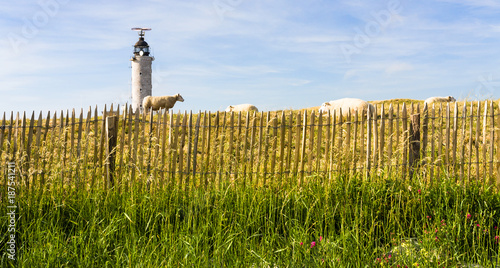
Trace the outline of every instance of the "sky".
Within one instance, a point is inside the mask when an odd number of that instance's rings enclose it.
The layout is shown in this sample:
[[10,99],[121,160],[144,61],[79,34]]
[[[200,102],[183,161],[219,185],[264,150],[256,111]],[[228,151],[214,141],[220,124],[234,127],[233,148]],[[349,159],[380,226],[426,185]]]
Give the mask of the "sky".
[[181,94],[186,102],[175,104],[174,111],[223,111],[228,105],[251,103],[263,111],[304,108],[318,106],[327,101],[346,97],[359,98],[370,101],[398,98],[423,99],[433,96],[453,96],[458,100],[500,99],[500,2],[496,0],[384,0],[380,1],[342,0],[272,0],[198,0],[184,1],[162,0],[133,1],[17,0],[0,3],[0,48],[2,52],[0,68],[0,113],[15,111],[31,113],[77,109],[102,108],[106,105],[131,103],[131,57],[138,34],[130,29],[137,26],[153,28],[144,35],[153,54],[153,92],[154,96]]

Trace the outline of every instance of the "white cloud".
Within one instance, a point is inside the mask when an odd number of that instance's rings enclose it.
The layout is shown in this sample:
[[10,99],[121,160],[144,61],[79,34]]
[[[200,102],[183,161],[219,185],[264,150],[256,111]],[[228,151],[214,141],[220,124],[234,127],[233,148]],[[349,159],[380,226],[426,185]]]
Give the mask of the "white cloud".
[[358,72],[360,71],[353,69],[349,69],[351,70],[346,71],[344,75],[344,79],[348,79],[358,76]]
[[414,66],[408,63],[402,62],[393,62],[385,69],[385,73],[389,75],[395,74],[395,73],[407,71],[415,69],[414,68]]
[[500,4],[498,1],[494,0],[438,0],[438,1],[451,3],[465,5],[475,7],[495,8],[500,8]]
[[303,86],[311,83],[313,81],[301,79],[294,79],[289,82],[289,85],[298,87],[299,86]]

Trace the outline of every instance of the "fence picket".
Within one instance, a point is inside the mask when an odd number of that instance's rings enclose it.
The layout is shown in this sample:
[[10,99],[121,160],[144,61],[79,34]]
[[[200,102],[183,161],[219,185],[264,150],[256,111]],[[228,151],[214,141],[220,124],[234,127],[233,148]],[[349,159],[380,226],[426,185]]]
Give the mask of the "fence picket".
[[139,140],[139,130],[140,120],[139,113],[136,109],[135,113],[134,126],[134,130],[132,143],[131,158],[131,171],[130,182],[132,185],[137,181],[135,178],[136,170],[138,169],[137,156],[138,142],[139,144],[138,138]]
[[[39,162],[41,147],[40,149],[41,142],[40,137],[41,139],[42,125],[42,112],[40,112],[39,115],[37,122],[35,138],[35,146],[33,151],[34,153],[33,159],[34,157],[33,166],[33,171],[30,173],[33,174],[32,185],[32,187],[36,187],[36,184],[39,172],[39,165],[38,160]],[[1,143],[0,145],[0,160],[1,158]],[[4,131],[3,130],[0,132],[0,133]]]
[[[388,154],[388,158],[389,162],[392,158],[393,142],[393,135],[394,137],[393,128],[394,124],[393,123],[393,115],[394,111],[393,106],[394,105],[390,104],[389,109],[389,139]],[[389,172],[391,172],[391,168],[389,166]]]
[[[21,119],[21,124],[20,128],[21,130],[21,134],[22,135],[18,136],[19,142],[19,159],[20,161],[24,160],[26,153],[25,143],[26,125],[26,112],[23,112],[23,115]],[[23,177],[24,170],[25,168],[21,165],[18,166],[21,168],[21,177]]]
[[411,115],[411,123],[409,131],[409,145],[410,149],[409,154],[409,177],[411,181],[414,176],[416,169],[417,171],[419,166],[420,148],[420,113],[418,113],[419,107],[417,107],[417,113]]
[[357,161],[358,163],[357,149],[358,132],[359,118],[358,109],[355,110],[354,119],[354,123],[353,142],[353,147],[352,152],[351,152],[353,157],[353,172],[356,172],[357,170]]
[[328,172],[329,172],[329,177],[331,180],[333,169],[333,165],[335,154],[335,145],[336,127],[337,123],[336,122],[336,112],[334,109],[332,117],[333,120],[331,128],[332,128],[331,137],[331,142],[329,146],[330,148],[330,161],[329,159],[330,164]]
[[[121,129],[120,126],[120,121],[126,122],[124,120],[120,120],[120,107],[121,106],[117,105],[117,110],[115,115],[117,116],[117,142],[121,145],[117,145],[116,152],[116,157],[118,157],[115,161],[115,166],[116,164],[115,170],[116,170],[114,175],[115,179],[115,186],[117,190],[117,191],[121,191],[120,186],[121,188],[120,182],[121,184],[121,164],[123,163],[120,163],[119,158],[121,158],[122,154],[121,155],[120,147],[124,144],[123,139],[120,137],[120,128],[121,130],[123,134],[125,128],[122,125]],[[83,108],[82,111],[83,113]]]
[[311,175],[312,173],[312,161],[314,154],[313,155],[314,149],[314,143],[315,119],[315,115],[314,111],[315,110],[311,111],[310,120],[309,140],[309,144],[307,148],[307,154],[306,152],[307,158],[308,169],[307,171],[308,175]]
[[[56,127],[57,125],[57,112],[55,112],[53,118],[52,123],[52,127],[53,131],[51,135],[51,139],[50,144],[49,151],[52,151],[57,152],[55,153],[51,153],[49,156],[49,160],[44,163],[43,168],[45,168],[45,164],[48,163],[47,174],[49,178],[51,174],[52,176],[52,168],[54,157],[55,155],[59,155],[57,153],[58,152],[57,139],[55,133],[57,129]],[[45,185],[45,172],[43,172],[42,179],[42,180]],[[51,184],[48,184],[49,186],[52,185],[55,187],[55,182]],[[50,122],[50,112],[48,115],[48,119]]]
[[20,162],[18,166],[20,170],[21,181],[25,181],[24,182],[27,187],[26,188],[29,192],[29,184],[27,172],[29,162],[26,161],[28,153],[28,149],[25,143],[26,127],[27,129],[26,123],[27,125],[26,118],[26,112],[23,112],[23,116],[21,122],[21,134],[19,138],[19,150],[20,148],[19,157],[19,162]]
[[138,162],[137,162],[139,173],[140,184],[139,189],[142,189],[143,185],[147,182],[148,176],[147,172],[145,173],[143,168],[144,166],[145,146],[146,148],[146,152],[148,151],[146,146],[146,138],[149,136],[147,131],[147,124],[148,122],[146,117],[146,113],[142,113],[142,118],[140,121],[140,130],[139,134],[138,153]]
[[434,172],[436,164],[435,161],[435,114],[435,106],[433,103],[432,107],[431,122],[431,153],[430,172],[430,176],[429,180],[431,184],[434,182]]
[[[498,136],[500,135],[494,135],[493,134],[492,139],[494,138],[494,142],[493,143],[497,145],[496,152],[496,157],[497,161],[495,162],[496,178],[492,178],[495,179],[495,183],[498,190],[500,187],[500,162],[497,160],[500,159],[500,148],[498,147],[500,143],[500,139]],[[500,116],[497,116],[498,120],[495,124],[500,125]],[[499,109],[500,107],[500,103],[498,103],[499,105]],[[492,156],[493,154],[493,149],[492,151]],[[493,162],[493,157],[492,160]]]
[[33,135],[33,131],[35,120],[35,115],[33,110],[32,115],[29,124],[28,135],[26,147],[26,159],[25,161],[26,165],[25,169],[26,183],[27,181],[26,189],[29,191],[33,191],[33,183],[30,183],[30,166],[32,166],[31,159],[31,155]]
[[[250,122],[250,111],[246,113],[245,132],[244,144],[243,163],[243,171],[244,181],[244,185],[246,185],[247,181],[247,169],[249,156],[248,155],[248,151],[249,141],[248,141]],[[282,135],[283,137],[285,136],[283,135]]]
[[[75,118],[75,110],[73,107],[71,117],[71,123],[70,138],[70,142],[69,149],[70,147],[69,159],[71,162],[74,158],[74,143],[75,137],[74,139],[76,119]],[[70,172],[70,177],[72,177],[71,174]]]
[[366,157],[366,168],[365,175],[366,173],[366,178],[368,178],[370,174],[371,164],[370,158],[371,154],[371,138],[372,134],[371,127],[371,116],[370,112],[367,112],[367,114],[366,118],[367,118],[366,122],[367,128],[366,127],[367,132]]
[[14,119],[14,113],[12,112],[11,111],[10,124],[8,135],[7,150],[7,154],[9,158],[8,162],[12,162],[16,160],[15,154],[17,149],[14,145],[16,144],[17,131],[18,127],[17,121],[18,115],[17,115],[15,122]]
[[[4,111],[3,115],[2,124],[0,127],[0,161],[3,163],[7,161],[4,161],[2,155],[3,157],[3,148],[4,134],[6,127],[7,129],[6,120],[6,114]],[[7,184],[8,183],[4,184],[7,185]],[[3,176],[3,173],[2,174]]]
[[445,169],[448,173],[449,175],[450,171],[450,156],[449,158],[450,150],[450,139],[451,135],[450,134],[451,123],[450,110],[450,106],[448,102],[446,105],[446,138],[445,157],[445,162],[446,160]]
[[218,175],[219,181],[219,185],[221,185],[222,181],[222,177],[224,165],[223,158],[224,160],[224,147],[225,143],[224,141],[226,134],[226,112],[223,113],[224,116],[223,117],[221,131],[220,140],[219,147],[220,145],[219,158],[219,163],[220,161]]
[[150,189],[150,185],[152,181],[154,178],[151,173],[152,153],[152,141],[154,132],[153,131],[153,126],[154,114],[152,110],[152,108],[149,113],[149,132],[147,137],[148,141],[147,140],[148,145],[147,150],[147,157],[146,164],[147,162],[146,169],[146,173],[145,179],[146,177],[146,183],[148,190]]
[[378,126],[378,119],[377,117],[378,105],[375,105],[375,110],[373,118],[373,125],[372,130],[373,136],[373,140],[372,151],[373,149],[372,156],[372,164],[375,168],[375,170],[378,170],[378,152],[379,140],[378,135],[379,131]]
[[192,175],[193,179],[193,187],[197,187],[196,184],[195,178],[197,170],[197,163],[198,151],[199,133],[200,127],[201,111],[199,111],[196,121],[195,126],[194,146],[193,151],[193,169],[192,167],[193,173]]
[[118,128],[118,120],[117,116],[113,115],[113,116],[106,117],[106,130],[105,128],[106,136],[106,162],[105,160],[106,179],[104,189],[107,190],[114,186],[115,168],[116,151]]
[[97,167],[98,155],[99,155],[98,146],[99,145],[98,140],[99,135],[98,128],[98,116],[97,105],[94,110],[94,148],[93,153],[94,151],[92,174],[92,178],[90,187],[93,189],[97,174],[98,165]]
[[380,121],[380,133],[379,138],[380,146],[378,152],[379,150],[379,162],[378,166],[381,168],[383,167],[384,163],[384,156],[385,138],[385,134],[386,130],[385,125],[385,108],[383,103],[381,104]]
[[300,159],[301,157],[300,164],[300,169],[301,171],[299,185],[300,187],[303,183],[304,177],[304,158],[306,147],[306,139],[307,119],[307,112],[304,112],[303,124],[302,129],[302,133],[301,154]]
[[100,177],[103,178],[106,176],[102,176],[104,173],[104,160],[105,160],[103,156],[106,142],[105,137],[105,122],[107,115],[107,107],[105,104],[104,108],[103,113],[101,120],[100,136],[99,151],[99,163],[98,168]]
[[[178,153],[179,165],[178,169],[179,179],[179,184],[181,184],[185,183],[184,179],[184,175],[185,173],[183,167],[184,169],[184,149],[186,137],[187,119],[186,111],[185,113],[184,111],[183,121],[182,121],[180,137],[180,143],[178,149]],[[216,168],[214,170],[216,173]]]
[[[190,177],[191,171],[190,173],[191,163],[191,155],[193,144],[192,146],[193,136],[193,126],[192,111],[190,111],[189,114],[187,130],[187,149],[186,158],[187,156],[186,163],[186,167],[185,176],[186,174],[185,189],[189,189]],[[221,156],[222,158],[222,153]]]
[[230,112],[229,131],[229,145],[228,143],[229,149],[229,160],[228,158],[229,166],[227,179],[230,179],[231,175],[232,177],[233,169],[234,165],[235,167],[236,160],[234,156],[233,155],[234,145],[233,147],[234,137],[234,112],[232,111]]
[[443,131],[442,127],[443,123],[443,114],[442,116],[443,109],[442,102],[439,107],[439,115],[438,135],[438,149],[437,162],[436,177],[439,178],[441,171],[441,166],[443,162]]
[[264,112],[261,112],[260,118],[259,133],[259,143],[257,157],[257,166],[256,168],[257,172],[256,176],[256,180],[257,186],[259,182],[260,168],[260,164],[262,160],[262,154],[263,136],[263,124]]
[[[400,147],[400,119],[401,121],[400,114],[400,104],[398,103],[396,111],[396,146]],[[394,168],[398,171],[400,162],[399,163],[400,157],[396,157],[396,168]]]
[[452,140],[453,138],[452,145],[452,158],[453,176],[455,176],[456,178],[457,172],[457,167],[456,163],[457,155],[458,147],[457,149],[458,127],[458,105],[456,101],[454,107],[453,126],[453,135]]
[[[428,135],[428,124],[429,118],[428,107],[427,103],[424,103],[423,111],[422,113],[423,117],[422,126],[422,140],[421,155],[419,156],[421,160],[421,163],[423,170],[428,170],[428,166],[426,164],[427,161],[425,157],[426,157],[427,153]],[[428,172],[426,172],[426,177],[428,174]]]
[[[339,156],[343,149],[343,112],[341,108],[339,110],[339,127],[338,136],[339,136],[338,140]],[[337,165],[337,172],[339,173],[341,172],[341,168],[345,165],[344,164],[343,158],[341,158],[339,157]]]
[[[316,165],[315,172],[318,174],[320,171],[321,153],[322,137],[323,117],[322,112],[319,112],[318,119],[318,136],[316,150]],[[314,136],[314,133],[312,133],[311,136]]]
[[[119,135],[119,145],[117,155],[118,159],[117,160],[118,165],[116,169],[116,186],[119,192],[123,191],[122,190],[122,182],[123,162],[124,146],[126,142],[125,137],[126,130],[127,126],[127,122],[128,114],[127,107],[126,104],[123,113],[123,119],[118,121],[118,125],[119,131],[121,130],[120,134]],[[88,132],[87,126],[86,128],[86,132]],[[118,119],[120,119],[120,117],[118,114]],[[120,126],[120,121],[121,121],[121,127]],[[87,121],[86,126],[88,123]],[[88,121],[88,116],[87,119]]]
[[464,103],[462,114],[462,133],[461,152],[460,172],[460,179],[463,184],[464,182],[464,177],[465,171],[464,173],[465,161],[465,154],[466,128],[466,122],[467,116],[466,111],[467,113],[466,103]]
[[[48,142],[46,138],[48,134],[49,130],[50,118],[51,120],[50,114],[50,110],[47,115],[45,127],[45,131],[44,136],[42,140],[46,142],[45,144],[47,147],[47,151],[50,152],[54,143],[52,142]],[[45,174],[45,169],[47,162],[48,162],[46,158],[43,158],[42,163],[41,172],[40,170],[41,179],[39,184],[41,192],[40,194],[42,194],[45,189],[44,187],[45,185],[45,178],[46,172]],[[48,161],[49,160],[51,159],[53,154],[50,154]],[[43,129],[40,129],[40,133],[41,131]],[[41,149],[37,150],[40,151],[40,150]]]
[[160,184],[159,183],[161,179],[161,175],[159,173],[161,172],[159,164],[161,163],[161,153],[160,153],[162,141],[162,130],[164,127],[163,123],[164,111],[167,109],[160,109],[157,113],[156,123],[155,140],[154,138],[153,149],[154,154],[153,161],[153,170],[152,168],[154,181],[157,189]]
[[477,116],[476,128],[474,144],[475,150],[475,156],[476,162],[475,160],[476,172],[476,183],[479,182],[480,176],[480,172],[479,167],[480,169],[479,163],[480,159],[479,148],[480,138],[479,140],[480,126],[480,121],[481,103],[479,100],[477,103]]
[[490,105],[491,122],[490,129],[490,149],[489,172],[489,176],[490,180],[489,184],[493,186],[494,181],[493,174],[494,158],[494,154],[495,134],[495,114],[493,102],[491,100]]
[[[485,101],[484,106],[483,126],[482,137],[483,137],[482,144],[482,151],[483,155],[482,159],[483,167],[483,174],[482,179],[483,177],[483,183],[487,183],[487,176],[486,178],[487,172],[487,150],[486,131],[487,122],[488,110],[488,103],[489,102]],[[480,162],[480,160],[477,161]]]
[[[192,111],[189,112],[187,127],[187,134],[187,141],[186,162],[186,167],[184,172],[186,177],[185,180],[185,190],[189,189],[190,180],[190,176],[191,172],[190,173],[191,163],[191,155],[193,144],[192,146],[193,134],[193,121]],[[222,158],[222,153],[221,156]]]
[[360,144],[359,149],[360,147],[360,153],[359,157],[360,161],[360,170],[363,170],[365,167],[364,163],[365,155],[365,143],[364,145],[365,138],[365,134],[364,134],[367,117],[365,116],[363,110],[359,116],[360,116]]
[[292,137],[292,133],[294,113],[290,111],[289,118],[288,129],[287,148],[286,165],[285,169],[289,172],[288,173],[290,179],[292,176],[292,169],[291,165],[292,153],[292,146],[293,142]]
[[469,147],[469,155],[468,174],[468,181],[470,184],[471,180],[471,176],[472,158],[472,151],[473,141],[472,137],[473,133],[473,115],[474,107],[472,102],[471,101],[470,114],[470,119],[469,136],[469,141],[468,139]]
[[77,147],[76,160],[77,165],[76,168],[76,186],[78,190],[81,186],[80,174],[79,170],[81,169],[81,144],[82,134],[83,128],[82,130],[83,120],[83,109],[81,109],[80,116],[79,115],[78,130],[77,140],[76,149]]
[[297,120],[295,130],[295,151],[295,157],[294,162],[293,175],[295,176],[299,176],[298,169],[300,153],[299,149],[301,148],[301,141],[300,137],[301,125],[301,114],[300,110],[297,114]]
[[[405,103],[403,103],[402,112],[402,116],[403,136],[403,148],[404,146],[403,153],[403,161],[402,170],[403,178],[406,178],[408,165],[408,146],[409,142],[408,127],[407,118],[408,120],[407,113],[407,109]],[[412,110],[413,108],[413,103],[412,105]]]
[[253,170],[254,156],[254,150],[255,144],[256,128],[256,124],[257,122],[256,117],[257,115],[255,111],[254,112],[252,118],[252,129],[251,133],[250,150],[250,155],[249,174],[249,178],[251,186],[253,183],[253,176],[254,168]]
[[[83,162],[83,182],[87,182],[87,172],[88,166],[87,168],[88,163],[89,147],[90,134],[89,136],[91,120],[92,110],[90,106],[87,114],[85,126],[85,144],[84,146],[85,150]],[[119,167],[121,172],[121,167],[123,164],[123,162],[120,162],[120,166]],[[83,190],[87,189],[86,188],[86,183],[85,183],[83,187]],[[123,146],[125,142],[124,142],[122,138],[121,146]]]
[[201,126],[202,128],[200,154],[199,158],[200,166],[200,173],[201,175],[199,179],[199,185],[200,187],[204,187],[206,186],[203,180],[203,179],[206,174],[205,165],[204,166],[205,157],[205,148],[207,127],[207,113],[205,110],[203,113],[203,122]]
[[263,184],[266,185],[268,172],[267,168],[268,162],[268,151],[269,143],[270,123],[270,112],[267,112],[267,121],[266,130],[264,150],[264,154],[263,171],[263,176],[264,176],[263,180]]
[[[272,122],[273,135],[272,140],[272,149],[271,168],[270,170],[271,178],[274,178],[276,174],[276,165],[277,147],[277,139],[278,141],[277,132],[278,134],[277,127],[277,123],[278,117],[277,119],[277,115],[275,112]],[[274,180],[273,183],[275,182]]]
[[[218,144],[219,146],[221,142],[218,142],[219,138],[220,125],[220,113],[216,112],[215,120],[214,125],[215,130],[214,141],[214,145]],[[208,156],[212,158],[212,170],[209,172],[214,175],[213,176],[213,181],[216,182],[217,176],[217,167],[218,167],[216,150],[214,147],[214,152],[213,156]],[[221,184],[221,180],[219,180],[217,184],[220,190]]]
[[352,157],[351,152],[351,127],[352,123],[351,114],[351,110],[350,108],[347,112],[346,129],[346,143],[345,141],[346,146],[345,153],[346,151],[347,161],[345,162],[346,164],[347,171],[348,173],[351,168],[352,160],[353,155]]
[[67,159],[66,155],[67,151],[68,133],[69,116],[69,112],[67,109],[66,115],[65,119],[62,110],[61,113],[61,121],[64,121],[64,124],[61,124],[62,127],[61,132],[62,130],[61,141],[62,151],[61,155],[62,159],[61,176],[61,190],[65,189],[64,188],[64,184],[66,173],[66,159]]
[[209,112],[208,115],[208,127],[206,143],[207,143],[205,160],[204,173],[203,173],[205,189],[207,189],[208,185],[208,178],[210,159],[211,137],[211,132],[210,130],[212,125],[211,124],[212,121],[211,116],[211,112]]

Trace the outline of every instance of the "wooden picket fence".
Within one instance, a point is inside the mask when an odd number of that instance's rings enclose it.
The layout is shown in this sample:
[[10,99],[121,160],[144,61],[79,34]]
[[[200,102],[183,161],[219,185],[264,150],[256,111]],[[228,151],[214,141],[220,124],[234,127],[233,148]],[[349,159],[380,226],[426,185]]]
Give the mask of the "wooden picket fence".
[[376,107],[376,116],[362,115],[356,111],[341,115],[334,114],[322,115],[315,112],[288,111],[252,113],[199,112],[169,113],[165,111],[150,114],[114,111],[112,106],[101,113],[96,108],[84,114],[82,109],[77,117],[75,111],[57,114],[48,113],[46,117],[12,113],[0,121],[0,171],[5,179],[2,183],[7,184],[8,165],[14,163],[19,175],[19,182],[23,189],[61,189],[65,188],[90,189],[97,187],[127,189],[132,184],[168,186],[173,183],[192,187],[218,185],[225,183],[241,183],[251,185],[264,185],[272,183],[303,183],[316,178],[332,178],[336,175],[384,176],[405,179],[423,179],[436,184],[442,176],[450,176],[463,183],[473,182],[500,185],[498,132],[496,126],[500,125],[497,105],[490,101],[458,104],[453,103],[429,107],[383,104]]

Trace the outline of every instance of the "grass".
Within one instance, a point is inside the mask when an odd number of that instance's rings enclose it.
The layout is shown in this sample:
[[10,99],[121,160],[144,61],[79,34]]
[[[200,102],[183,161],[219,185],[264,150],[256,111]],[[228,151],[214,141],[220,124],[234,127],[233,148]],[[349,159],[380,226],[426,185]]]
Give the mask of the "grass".
[[[331,181],[314,175],[300,188],[294,183],[264,187],[246,187],[238,183],[224,185],[220,188],[196,188],[186,191],[181,186],[172,186],[148,192],[146,187],[132,187],[128,193],[95,189],[91,191],[68,191],[62,194],[48,192],[28,194],[21,192],[17,199],[19,206],[17,229],[18,267],[289,267],[390,267],[418,265],[422,267],[458,267],[473,263],[490,268],[499,261],[500,196],[496,189],[471,185],[465,186],[456,184],[453,179],[443,178],[440,184],[428,185],[419,182],[418,177],[412,182],[404,182],[399,179],[375,177],[368,181],[355,177],[340,176]],[[6,254],[7,223],[6,206],[1,206],[1,267],[8,267],[17,264],[8,260]]]

